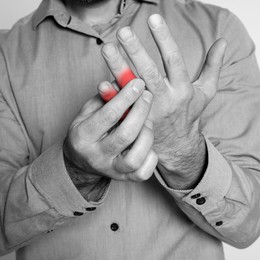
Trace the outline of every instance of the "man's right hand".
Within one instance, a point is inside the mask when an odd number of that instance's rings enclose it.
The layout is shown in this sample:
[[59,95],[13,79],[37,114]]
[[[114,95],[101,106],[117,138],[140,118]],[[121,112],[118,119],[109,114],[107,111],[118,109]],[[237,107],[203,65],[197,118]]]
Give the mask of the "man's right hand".
[[[64,155],[67,162],[81,172],[82,177],[90,178],[98,180],[102,177],[106,177],[118,180],[144,181],[151,177],[158,161],[156,153],[152,150],[153,140],[153,131],[152,122],[147,120],[151,107],[152,99],[152,95],[149,91],[145,90],[145,83],[139,79],[134,79],[129,83],[110,101],[104,105],[103,101],[97,95],[86,103],[77,117],[70,126],[64,147]],[[99,91],[107,92],[109,88],[113,89],[112,85],[107,82],[102,82],[99,86]],[[125,119],[119,125],[118,123],[123,114],[131,105],[132,107]]]

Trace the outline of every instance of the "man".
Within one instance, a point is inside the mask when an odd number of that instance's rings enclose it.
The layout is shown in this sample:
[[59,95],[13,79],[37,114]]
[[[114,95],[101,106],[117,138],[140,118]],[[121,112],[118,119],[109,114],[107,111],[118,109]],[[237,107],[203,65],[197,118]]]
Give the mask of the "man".
[[[258,138],[260,119],[257,112],[260,107],[260,75],[254,53],[254,46],[246,31],[237,18],[226,10],[192,1],[126,0],[87,1],[83,0],[44,0],[33,14],[19,21],[10,31],[2,33],[0,37],[1,54],[0,59],[1,91],[0,115],[1,125],[0,152],[1,174],[1,232],[0,247],[1,255],[17,249],[17,259],[218,259],[224,259],[221,240],[239,248],[250,246],[259,235],[260,149]],[[135,80],[131,71],[139,78]],[[112,93],[113,99],[106,98]]]

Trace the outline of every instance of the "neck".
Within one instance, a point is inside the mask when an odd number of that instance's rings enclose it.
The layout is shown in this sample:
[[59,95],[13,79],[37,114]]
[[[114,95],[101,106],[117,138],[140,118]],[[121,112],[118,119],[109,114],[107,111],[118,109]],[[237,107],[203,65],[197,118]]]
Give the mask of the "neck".
[[89,23],[87,24],[93,25],[105,23],[109,22],[118,12],[121,1],[122,0],[94,0],[89,3],[85,1],[81,0],[64,0],[66,6],[71,15],[76,17],[84,22]]

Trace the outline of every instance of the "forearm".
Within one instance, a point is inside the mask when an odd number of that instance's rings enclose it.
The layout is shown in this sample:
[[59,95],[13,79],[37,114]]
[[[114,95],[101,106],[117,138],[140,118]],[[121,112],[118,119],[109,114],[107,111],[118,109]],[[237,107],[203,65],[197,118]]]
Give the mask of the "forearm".
[[92,208],[101,204],[104,198],[97,202],[87,202],[81,195],[73,184],[66,171],[63,158],[62,149],[62,143],[57,143],[43,153],[29,165],[20,169],[16,169],[1,165],[1,198],[0,202],[1,212],[1,222],[0,247],[0,254],[4,254],[28,244],[36,238],[66,223],[72,218],[81,216],[88,211],[88,208]]
[[257,187],[260,185],[260,179],[257,171],[243,169],[234,163],[228,162],[207,139],[207,144],[209,160],[205,174],[199,183],[194,189],[184,191],[174,190],[166,184],[158,172],[156,174],[158,179],[174,198],[176,202],[189,218],[202,229],[221,240],[239,248],[243,248],[252,244],[259,235],[260,229],[260,222],[258,217],[260,213],[260,209],[258,199],[260,195]]

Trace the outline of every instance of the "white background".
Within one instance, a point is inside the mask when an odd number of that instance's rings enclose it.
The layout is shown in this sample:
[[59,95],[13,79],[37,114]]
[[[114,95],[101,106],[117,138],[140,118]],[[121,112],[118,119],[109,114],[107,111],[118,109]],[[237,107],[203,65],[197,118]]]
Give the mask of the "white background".
[[[260,23],[260,4],[259,0],[204,0],[204,2],[221,6],[229,9],[240,17],[240,18],[246,26],[251,36],[256,43],[258,60],[260,64],[260,29],[259,31]],[[0,29],[7,29],[11,27],[19,18],[24,16],[36,9],[40,2],[40,0],[27,0],[23,1],[19,0],[0,0]],[[247,249],[239,250],[225,245],[226,260],[260,260],[260,238],[257,242]],[[14,260],[14,254],[12,254],[7,256],[0,258],[0,260]],[[175,260],[181,260],[180,258]]]

